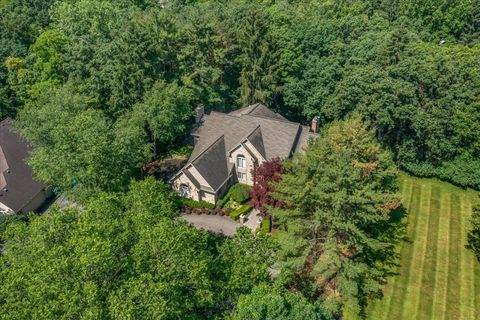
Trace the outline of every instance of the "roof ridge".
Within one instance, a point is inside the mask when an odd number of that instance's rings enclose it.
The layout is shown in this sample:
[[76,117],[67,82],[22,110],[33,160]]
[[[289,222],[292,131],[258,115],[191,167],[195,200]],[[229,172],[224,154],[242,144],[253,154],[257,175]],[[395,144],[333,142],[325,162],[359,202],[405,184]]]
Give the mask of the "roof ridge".
[[251,107],[253,108],[248,112],[245,114],[250,114],[257,108],[262,104],[259,103],[258,103],[251,105],[246,107],[246,108]]
[[300,137],[302,133],[303,129],[303,126],[300,124],[298,124],[297,130],[294,139],[290,152],[291,156],[294,153],[297,148],[298,142],[299,144]]
[[285,123],[293,124],[296,125],[300,123],[293,122],[289,120],[285,119],[285,120],[274,118],[272,118],[264,116],[256,115],[245,114],[241,116],[247,116],[259,118],[268,120],[277,121]]
[[267,120],[276,121],[280,122],[285,123],[296,125],[300,125],[300,123],[294,122],[291,121],[287,119],[283,120],[282,119],[274,118],[264,116],[245,114],[240,114],[239,116],[231,115],[227,113],[224,113],[216,111],[211,111],[210,115],[212,113],[213,113],[224,116],[227,116],[231,118],[240,119],[244,116],[254,117],[255,118],[259,118]]

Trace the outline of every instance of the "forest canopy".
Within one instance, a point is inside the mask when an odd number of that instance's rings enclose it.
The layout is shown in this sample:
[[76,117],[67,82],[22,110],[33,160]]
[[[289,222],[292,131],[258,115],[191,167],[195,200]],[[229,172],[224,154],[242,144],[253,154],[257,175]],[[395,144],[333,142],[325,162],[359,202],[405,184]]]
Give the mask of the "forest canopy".
[[[0,0],[0,120],[10,117],[33,147],[28,161],[38,179],[73,198],[76,205],[63,209],[53,206],[46,215],[32,215],[25,219],[9,218],[0,220],[0,319],[96,318],[100,319],[339,319],[346,312],[362,316],[369,301],[378,297],[398,257],[395,247],[403,235],[405,210],[399,198],[397,180],[399,168],[419,176],[437,177],[465,187],[480,189],[480,4],[475,0],[105,0]],[[202,104],[206,111],[228,112],[259,101],[290,120],[307,124],[317,116],[322,127],[317,141],[311,143],[302,156],[263,168],[264,183],[254,188],[253,204],[272,220],[277,235],[271,237],[242,228],[231,238],[223,238],[191,227],[179,217],[180,202],[167,185],[151,177],[139,180],[144,165],[188,144],[196,108]],[[468,244],[478,252],[478,211],[476,207]]]
[[[86,175],[81,176],[68,167],[63,144],[51,129],[58,130],[65,139],[84,139],[115,140],[121,130],[128,132],[127,140],[117,139],[114,148],[118,158],[131,151],[131,158],[119,165],[114,189],[125,189],[127,180],[137,173],[142,164],[183,141],[195,105],[202,104],[209,110],[229,111],[254,102],[262,102],[291,119],[307,123],[314,116],[320,116],[322,126],[356,112],[375,129],[378,141],[393,151],[394,159],[400,167],[417,175],[439,177],[463,186],[480,188],[480,107],[479,36],[480,6],[473,0],[449,1],[378,0],[345,1],[179,1],[121,0],[40,1],[8,0],[1,2],[0,43],[0,109],[0,117],[15,117],[26,136],[40,147],[33,155],[31,161],[39,177],[47,183],[65,187],[74,179],[89,188],[92,181],[99,179],[97,187],[109,191],[101,181],[111,179],[109,173],[97,168],[83,154],[75,166]],[[53,177],[51,170],[50,151],[60,164]],[[80,119],[99,123],[79,129],[77,123]],[[106,147],[96,150],[100,159],[113,151]],[[59,110],[67,116],[63,121],[52,116]],[[76,101],[67,106],[62,96],[68,96]],[[42,118],[42,128],[37,128],[36,118]],[[87,147],[84,154],[93,151]]]

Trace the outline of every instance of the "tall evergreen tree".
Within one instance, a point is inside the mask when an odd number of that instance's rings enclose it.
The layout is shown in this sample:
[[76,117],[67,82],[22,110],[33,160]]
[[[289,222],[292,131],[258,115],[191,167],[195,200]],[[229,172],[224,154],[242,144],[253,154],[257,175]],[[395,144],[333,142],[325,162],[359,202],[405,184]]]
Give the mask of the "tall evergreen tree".
[[393,229],[394,213],[401,205],[397,191],[397,173],[389,153],[381,149],[379,144],[375,142],[374,135],[361,120],[355,118],[347,121],[335,123],[324,132],[312,146],[307,149],[305,154],[296,160],[286,164],[286,172],[276,187],[275,197],[285,203],[285,208],[273,209],[271,211],[280,226],[279,238],[282,246],[280,253],[286,271],[290,272],[292,286],[304,286],[308,284],[314,292],[325,300],[324,305],[335,314],[348,309],[356,314],[361,313],[367,298],[378,294],[386,274],[386,265],[393,257],[393,247],[397,234]]
[[268,16],[259,8],[248,9],[239,33],[239,42],[242,52],[240,59],[242,66],[240,78],[240,88],[241,94],[240,99],[242,105],[248,105],[257,102],[268,103],[273,92],[272,87],[274,87],[275,51],[272,47],[272,39],[268,33],[269,23]]

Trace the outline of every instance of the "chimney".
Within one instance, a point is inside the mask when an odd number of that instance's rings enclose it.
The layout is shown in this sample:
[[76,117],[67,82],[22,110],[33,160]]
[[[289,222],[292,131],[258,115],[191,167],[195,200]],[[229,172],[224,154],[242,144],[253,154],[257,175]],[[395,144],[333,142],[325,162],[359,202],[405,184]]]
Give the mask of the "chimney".
[[319,116],[316,116],[312,119],[311,124],[311,131],[314,133],[318,133],[319,131],[319,123],[320,119]]
[[196,124],[200,123],[201,120],[204,115],[204,108],[203,104],[199,104],[195,110],[195,122]]

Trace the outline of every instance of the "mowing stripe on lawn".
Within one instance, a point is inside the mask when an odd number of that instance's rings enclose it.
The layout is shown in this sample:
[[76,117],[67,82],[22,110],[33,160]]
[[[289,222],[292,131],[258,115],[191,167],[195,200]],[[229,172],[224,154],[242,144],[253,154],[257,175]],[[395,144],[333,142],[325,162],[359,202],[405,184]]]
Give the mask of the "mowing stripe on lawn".
[[419,224],[417,222],[418,214],[420,207],[420,199],[422,194],[422,190],[421,186],[413,182],[412,183],[412,195],[417,195],[412,197],[409,213],[409,223],[407,231],[408,242],[404,241],[402,246],[401,253],[399,273],[396,280],[392,294],[391,301],[394,301],[395,303],[390,304],[387,314],[389,315],[388,319],[401,319],[401,315],[403,308],[403,304],[405,300],[406,291],[406,287],[410,274],[410,267],[414,259],[414,242],[415,229],[417,229]]
[[462,238],[462,234],[460,228],[462,227],[461,218],[462,214],[460,206],[460,198],[457,192],[451,194],[450,209],[450,229],[449,234],[450,238],[449,245],[449,253],[451,256],[449,260],[448,271],[447,297],[446,319],[461,319],[461,295],[461,284],[458,278],[462,276],[461,259],[462,261],[461,252],[464,250]]
[[403,306],[401,315],[398,319],[403,319],[406,317],[413,319],[417,319],[417,313],[419,306],[422,281],[422,271],[424,266],[425,256],[427,248],[427,239],[430,214],[429,216],[431,195],[431,184],[422,184],[422,193],[420,199],[420,210],[418,210],[417,225],[415,229],[415,233],[411,239],[414,241],[413,246],[413,256],[410,262],[410,266],[406,283],[405,295],[403,300]]
[[399,274],[388,279],[389,282],[384,291],[385,295],[381,301],[375,301],[369,309],[367,315],[368,319],[377,320],[430,319],[435,320],[480,319],[480,264],[471,250],[466,249],[466,233],[471,215],[472,204],[477,200],[478,192],[471,190],[464,190],[434,179],[421,179],[402,174],[400,188],[404,199],[404,205],[408,207],[408,222],[407,235],[409,240],[398,244],[401,258],[398,270]]
[[437,274],[436,264],[438,245],[438,236],[440,217],[440,203],[441,193],[440,188],[433,184],[430,200],[430,204],[428,210],[428,228],[426,234],[426,241],[424,245],[425,249],[423,263],[418,271],[421,275],[420,286],[418,290],[419,294],[417,298],[417,315],[414,319],[429,319],[432,314],[434,293],[436,288],[435,278],[436,272]]
[[[473,271],[472,278],[473,276],[473,287],[471,293],[473,297],[471,300],[473,304],[473,306],[471,310],[472,314],[472,319],[479,319],[480,315],[480,264],[475,255],[470,249],[463,249],[468,252],[468,257],[471,262]],[[477,201],[477,198],[473,199],[468,199],[465,204],[466,210],[466,217],[468,217],[468,222],[467,226],[464,230],[464,243],[467,244],[467,230],[470,230],[471,225],[470,223],[471,215],[473,208],[474,202],[471,201]]]
[[439,319],[437,320],[445,319],[445,315],[447,306],[447,297],[448,269],[450,253],[455,260],[454,252],[449,252],[450,229],[451,215],[451,193],[443,188],[440,200],[439,221],[438,229],[437,246],[436,269],[434,282],[435,284],[433,294],[433,309],[431,315],[432,319]]
[[[463,307],[463,319],[475,319],[475,286],[474,281],[475,265],[474,256],[472,252],[463,248],[462,253],[463,261],[461,273],[463,274],[462,281],[463,279],[463,285],[464,293],[462,297]],[[471,212],[471,206],[467,202],[465,198],[462,198],[461,205],[462,219],[462,244],[466,245],[465,232],[470,224],[468,220],[470,216],[467,212]]]
[[[398,276],[389,277],[388,282],[383,291],[384,292],[384,296],[381,300],[377,300],[372,303],[373,305],[369,314],[371,319],[378,319],[387,320],[389,317],[388,311],[392,300],[393,291],[395,290],[395,284],[397,280]],[[399,191],[402,196],[402,202],[403,206],[407,209],[407,213],[410,212],[410,206],[413,193],[413,187],[411,179],[406,179],[402,177],[400,180],[400,184]],[[400,258],[403,245],[398,247],[398,254]],[[401,264],[401,259],[399,259],[398,263]],[[400,268],[398,267],[396,271],[398,272]]]
[[474,316],[475,320],[480,318],[480,265],[479,261],[475,259],[475,285],[475,305],[476,307],[474,311],[475,312]]

